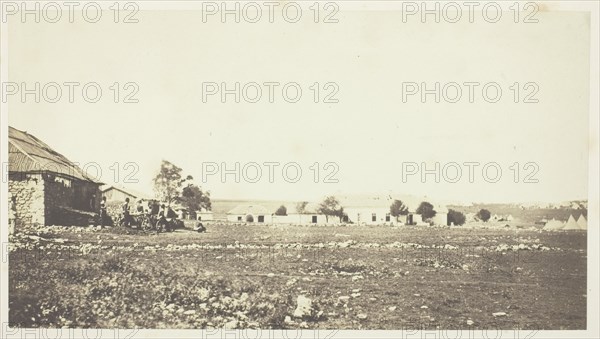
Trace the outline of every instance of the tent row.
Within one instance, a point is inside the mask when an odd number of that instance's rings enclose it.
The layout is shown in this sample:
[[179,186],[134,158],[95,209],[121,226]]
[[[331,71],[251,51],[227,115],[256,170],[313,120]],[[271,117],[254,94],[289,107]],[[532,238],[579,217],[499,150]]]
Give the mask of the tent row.
[[563,222],[558,220],[553,219],[547,222],[543,229],[546,230],[587,230],[587,222],[586,218],[581,214],[577,222],[571,214],[567,222]]

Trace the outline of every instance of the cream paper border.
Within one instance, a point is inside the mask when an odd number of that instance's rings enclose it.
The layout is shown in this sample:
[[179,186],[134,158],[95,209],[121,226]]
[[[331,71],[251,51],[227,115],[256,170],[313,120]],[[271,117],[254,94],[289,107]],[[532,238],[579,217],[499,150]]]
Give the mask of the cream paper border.
[[[2,180],[0,193],[2,224],[0,231],[0,238],[2,242],[2,273],[0,281],[0,317],[2,324],[0,331],[0,337],[5,338],[171,338],[327,338],[361,338],[365,337],[392,338],[510,338],[518,339],[529,338],[600,338],[600,327],[596,317],[600,314],[599,271],[600,216],[599,211],[600,202],[599,195],[599,158],[600,94],[599,21],[600,2],[594,1],[545,1],[537,3],[550,11],[582,11],[590,13],[590,44],[589,149],[588,221],[590,225],[588,230],[587,311],[587,331],[515,331],[477,330],[447,331],[443,330],[415,331],[403,331],[297,330],[143,330],[111,329],[82,331],[81,329],[8,329],[8,270],[7,199],[8,185],[6,180]],[[139,5],[141,10],[181,10],[201,8],[200,1],[169,1],[152,0],[148,1],[132,1]],[[344,10],[399,10],[403,1],[359,1],[332,1],[343,5]],[[6,23],[0,22],[0,78],[2,83],[8,81],[9,60],[8,55],[9,41]],[[1,163],[6,163],[8,148],[8,116],[9,108],[7,103],[0,102],[0,135]],[[507,7],[516,1],[495,0],[497,1],[477,1],[478,3],[495,2]],[[97,0],[92,1],[108,7],[116,1]],[[306,2],[308,7],[314,2],[302,0],[297,2]],[[77,1],[82,4],[89,1]],[[4,167],[1,174],[5,174]]]

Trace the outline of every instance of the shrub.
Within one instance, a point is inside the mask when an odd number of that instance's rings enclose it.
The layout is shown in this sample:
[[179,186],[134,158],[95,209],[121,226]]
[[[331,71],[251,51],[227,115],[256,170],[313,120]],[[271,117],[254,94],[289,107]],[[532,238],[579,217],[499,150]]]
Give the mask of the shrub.
[[451,209],[448,212],[448,224],[461,225],[462,225],[466,222],[466,218],[464,214],[462,212]]
[[481,209],[477,214],[477,218],[485,222],[486,222],[491,218],[491,214],[489,210],[485,209]]

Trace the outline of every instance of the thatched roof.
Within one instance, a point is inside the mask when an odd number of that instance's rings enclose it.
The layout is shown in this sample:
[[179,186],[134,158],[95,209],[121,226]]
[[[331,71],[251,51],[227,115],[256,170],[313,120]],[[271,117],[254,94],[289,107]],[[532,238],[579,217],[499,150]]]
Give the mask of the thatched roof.
[[101,184],[90,177],[82,170],[62,155],[34,136],[9,126],[9,173],[52,173],[94,183]]

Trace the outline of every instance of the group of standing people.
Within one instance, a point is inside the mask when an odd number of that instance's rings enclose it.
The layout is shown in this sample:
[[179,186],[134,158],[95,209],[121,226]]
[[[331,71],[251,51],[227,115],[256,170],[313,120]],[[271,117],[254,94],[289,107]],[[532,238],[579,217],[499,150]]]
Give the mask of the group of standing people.
[[159,204],[155,201],[149,200],[145,207],[143,199],[139,199],[133,213],[131,213],[130,199],[126,198],[122,208],[123,217],[122,222],[124,226],[130,226],[135,223],[133,216],[138,216],[147,215],[150,219],[152,225],[156,226],[167,223],[167,218],[174,218],[174,212],[164,204]]
[[[147,205],[144,205],[144,199],[139,199],[135,208],[132,208],[130,198],[125,198],[125,202],[121,206],[122,217],[119,223],[124,226],[129,227],[136,223],[134,216],[138,216],[147,215],[151,220],[153,225],[166,222],[166,218],[173,217],[174,212],[164,204],[159,204],[155,201],[151,200],[147,201]],[[100,217],[102,226],[109,224],[109,219],[107,209],[107,198],[104,196],[101,201],[100,206]]]
[[[117,222],[123,226],[130,227],[136,224],[135,216],[145,217],[149,218],[150,225],[158,229],[164,227],[168,229],[172,228],[167,218],[177,218],[175,212],[164,204],[160,204],[154,200],[148,200],[146,206],[144,203],[144,199],[139,199],[134,209],[131,205],[130,198],[125,198],[125,202],[121,206],[122,218]],[[107,211],[107,199],[105,195],[101,200],[100,207],[100,213],[101,225],[102,227],[109,224],[109,219]],[[201,233],[206,231],[206,228],[200,221],[193,230]]]

